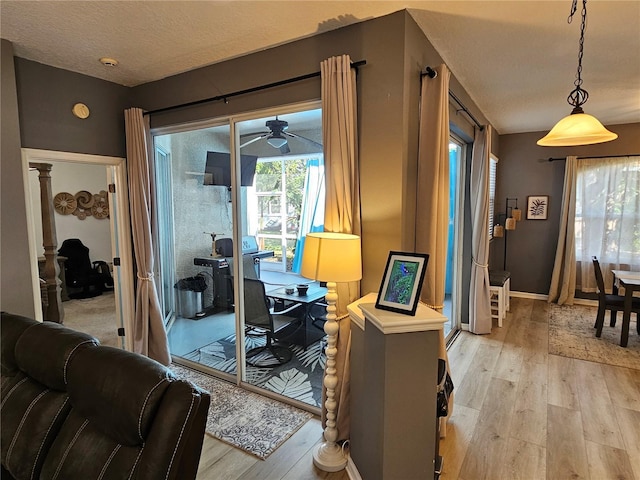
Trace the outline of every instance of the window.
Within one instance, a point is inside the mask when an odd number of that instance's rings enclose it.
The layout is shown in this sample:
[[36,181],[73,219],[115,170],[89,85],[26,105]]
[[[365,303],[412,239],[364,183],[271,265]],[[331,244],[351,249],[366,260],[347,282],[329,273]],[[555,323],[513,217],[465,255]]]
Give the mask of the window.
[[591,271],[591,258],[597,256],[604,272],[618,268],[636,270],[640,269],[640,182],[640,156],[630,157],[579,159],[577,165],[576,192],[575,233],[576,259],[581,267],[583,291],[594,291],[595,285]]
[[489,221],[489,239],[493,238],[494,217],[495,211],[496,182],[496,175],[498,159],[492,155],[490,156],[489,175],[489,213],[488,217]]
[[[315,166],[323,165],[321,154],[286,156],[262,158],[258,160],[255,179],[255,193],[250,189],[248,202],[252,204],[251,208],[256,212],[255,217],[249,219],[251,226],[250,230],[256,232],[256,236],[261,249],[275,251],[274,257],[263,259],[262,265],[268,268],[276,263],[283,271],[296,271],[294,263],[299,239],[311,231],[304,219],[310,215],[309,208],[315,212],[317,203],[324,202],[324,168],[317,175],[322,177],[321,189],[315,188],[311,196],[309,180]],[[321,228],[323,218],[319,218]]]

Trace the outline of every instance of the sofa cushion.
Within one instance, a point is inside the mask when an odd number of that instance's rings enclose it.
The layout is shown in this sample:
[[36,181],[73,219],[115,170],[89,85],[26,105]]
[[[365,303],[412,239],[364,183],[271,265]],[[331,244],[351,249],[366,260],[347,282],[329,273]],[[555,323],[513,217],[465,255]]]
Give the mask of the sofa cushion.
[[81,415],[76,409],[72,409],[49,451],[42,469],[41,479],[115,479],[144,478],[133,474],[139,461],[143,445],[124,446],[104,433],[95,422],[91,422]]
[[175,377],[171,371],[162,365],[144,356],[105,346],[98,349],[84,349],[77,352],[70,362],[67,371],[68,383],[67,388],[73,408],[100,430],[119,443],[128,446],[141,445],[145,441],[159,405],[166,390]]
[[64,391],[66,387],[66,370],[69,360],[79,348],[97,346],[98,342],[95,338],[87,334],[69,329],[59,324],[51,322],[44,322],[25,330],[16,343],[15,350],[15,359],[18,366],[21,370],[38,382],[55,390]]
[[32,319],[18,315],[2,312],[1,316],[2,320],[1,330],[2,340],[0,344],[0,371],[3,377],[15,375],[19,370],[16,364],[15,355],[15,345],[18,339],[26,329],[40,323]]
[[16,377],[16,381],[12,388],[3,393],[3,397],[0,412],[2,419],[2,429],[0,430],[1,462],[14,478],[19,479],[39,478],[39,474],[48,450],[70,410],[67,393],[53,390],[20,373]]

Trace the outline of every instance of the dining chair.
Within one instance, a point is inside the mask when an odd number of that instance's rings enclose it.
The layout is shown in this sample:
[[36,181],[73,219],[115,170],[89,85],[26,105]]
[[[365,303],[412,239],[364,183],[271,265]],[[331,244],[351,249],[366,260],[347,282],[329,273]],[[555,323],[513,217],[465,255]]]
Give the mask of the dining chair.
[[250,365],[260,367],[273,367],[284,364],[290,361],[292,357],[292,352],[287,346],[278,344],[279,337],[287,334],[287,330],[296,330],[302,324],[300,318],[286,315],[295,311],[300,305],[294,305],[284,310],[276,312],[271,306],[262,281],[245,277],[244,282],[244,297],[245,335],[252,337],[265,336],[265,345],[250,349],[246,354],[246,362]]
[[[607,309],[611,312],[610,326],[615,328],[616,318],[616,312],[624,312],[624,296],[611,294],[606,294],[603,275],[597,257],[592,257],[598,292],[598,312],[594,328],[596,328],[596,337],[600,337],[602,332],[604,321],[604,317]],[[634,299],[632,305],[632,312],[636,312],[637,320],[640,315],[640,299]]]

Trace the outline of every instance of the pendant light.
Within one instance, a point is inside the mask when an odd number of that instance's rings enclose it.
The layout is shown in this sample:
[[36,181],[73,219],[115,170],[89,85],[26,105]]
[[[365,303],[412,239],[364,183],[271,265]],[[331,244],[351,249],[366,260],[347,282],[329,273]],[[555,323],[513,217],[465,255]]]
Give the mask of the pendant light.
[[[538,146],[571,146],[597,144],[614,140],[619,136],[608,130],[594,117],[584,113],[582,106],[588,99],[588,92],[581,88],[583,80],[581,76],[584,41],[584,35],[586,23],[586,4],[587,0],[583,0],[579,47],[577,74],[574,83],[575,89],[571,91],[566,101],[574,107],[570,115],[560,120],[546,136],[537,141]],[[577,0],[573,0],[570,14],[567,20],[570,24],[577,9]]]

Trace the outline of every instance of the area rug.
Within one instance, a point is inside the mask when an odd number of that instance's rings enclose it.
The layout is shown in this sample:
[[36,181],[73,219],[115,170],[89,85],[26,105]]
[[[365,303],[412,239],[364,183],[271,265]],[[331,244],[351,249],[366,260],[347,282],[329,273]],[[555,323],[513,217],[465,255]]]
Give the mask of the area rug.
[[[251,384],[308,404],[317,407],[321,406],[322,383],[326,360],[323,343],[319,341],[305,349],[294,344],[288,347],[293,352],[292,360],[283,365],[268,368],[259,366],[260,358],[255,359],[256,366],[247,366],[246,373],[247,382]],[[183,358],[208,366],[220,371],[236,375],[236,357],[235,334],[185,354]],[[246,336],[245,345],[247,351],[255,347],[264,345],[264,337],[252,337]]]
[[206,433],[227,443],[239,448],[264,460],[286,440],[306,423],[314,415],[310,413],[240,388],[232,384],[173,363],[170,368],[179,377],[190,381],[211,393],[211,400],[206,427]]
[[606,312],[604,327],[600,338],[595,337],[594,325],[597,313],[597,308],[583,305],[561,306],[554,304],[549,305],[549,353],[562,356],[617,366],[640,370],[640,337],[636,329],[636,316],[632,313],[630,325],[628,345],[626,348],[619,345],[621,335],[622,319],[622,313],[618,313],[615,327],[609,327],[610,313]]

